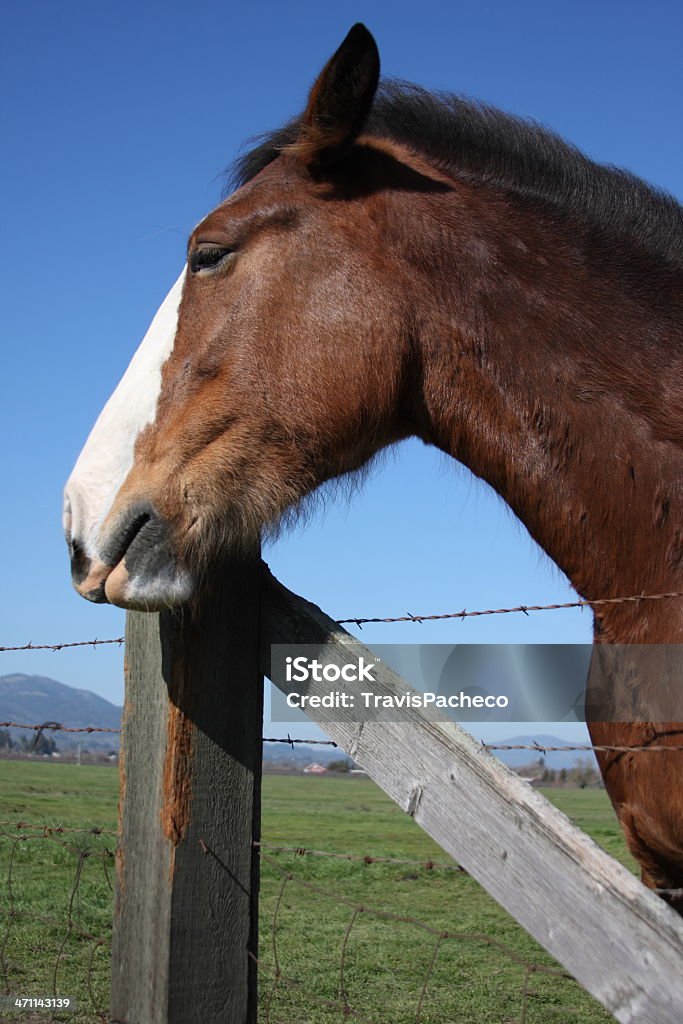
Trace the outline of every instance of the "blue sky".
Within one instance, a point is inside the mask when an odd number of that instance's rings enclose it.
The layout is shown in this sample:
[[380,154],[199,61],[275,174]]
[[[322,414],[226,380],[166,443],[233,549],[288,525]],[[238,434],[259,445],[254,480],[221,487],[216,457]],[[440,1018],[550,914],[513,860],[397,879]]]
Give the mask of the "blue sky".
[[[3,20],[2,180],[4,244],[0,253],[4,298],[0,311],[3,358],[1,409],[4,471],[0,645],[120,635],[124,627],[122,611],[88,605],[71,590],[60,522],[61,489],[84,439],[181,266],[187,232],[220,198],[222,171],[252,134],[274,126],[300,109],[313,78],[355,20],[364,20],[378,40],[385,73],[477,97],[548,124],[597,159],[621,165],[682,197],[683,157],[679,122],[682,92],[680,49],[683,13],[680,3],[576,2],[566,6],[535,2],[468,4],[375,2],[320,6],[309,2],[199,5],[187,2],[95,4],[74,0],[52,4],[29,2],[7,6]],[[264,553],[273,570],[288,586],[314,600],[335,617],[431,612],[571,599],[571,589],[497,497],[455,463],[413,441],[393,452],[350,503],[336,502]],[[584,612],[557,612],[418,626],[379,626],[363,630],[365,641],[572,642],[590,639],[590,618]],[[122,701],[122,652],[114,647],[72,652],[3,654],[0,672],[37,672],[95,691],[112,700]]]

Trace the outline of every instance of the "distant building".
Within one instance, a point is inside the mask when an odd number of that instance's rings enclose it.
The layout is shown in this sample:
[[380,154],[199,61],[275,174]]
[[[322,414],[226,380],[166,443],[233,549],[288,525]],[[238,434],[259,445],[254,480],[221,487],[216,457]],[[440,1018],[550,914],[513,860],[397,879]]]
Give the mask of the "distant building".
[[304,767],[303,772],[311,774],[322,774],[327,772],[327,768],[324,766],[314,762]]

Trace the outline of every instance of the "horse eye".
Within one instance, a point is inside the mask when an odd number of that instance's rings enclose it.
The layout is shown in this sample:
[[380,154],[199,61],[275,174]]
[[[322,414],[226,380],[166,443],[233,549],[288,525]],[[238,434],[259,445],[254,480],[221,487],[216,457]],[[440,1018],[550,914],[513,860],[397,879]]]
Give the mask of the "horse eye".
[[195,274],[203,270],[208,270],[216,268],[229,256],[232,254],[233,250],[221,247],[207,247],[197,249],[189,256],[189,264],[191,272]]

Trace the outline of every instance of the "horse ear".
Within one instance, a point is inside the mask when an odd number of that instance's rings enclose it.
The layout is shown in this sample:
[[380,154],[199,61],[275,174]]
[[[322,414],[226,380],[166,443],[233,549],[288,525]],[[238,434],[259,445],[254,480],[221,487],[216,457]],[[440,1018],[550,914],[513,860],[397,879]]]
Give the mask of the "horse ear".
[[378,85],[380,67],[379,52],[373,36],[363,24],[358,23],[353,26],[340,46],[323,68],[310,93],[307,107],[302,119],[299,137],[291,148],[309,164],[328,164],[354,141],[363,128]]

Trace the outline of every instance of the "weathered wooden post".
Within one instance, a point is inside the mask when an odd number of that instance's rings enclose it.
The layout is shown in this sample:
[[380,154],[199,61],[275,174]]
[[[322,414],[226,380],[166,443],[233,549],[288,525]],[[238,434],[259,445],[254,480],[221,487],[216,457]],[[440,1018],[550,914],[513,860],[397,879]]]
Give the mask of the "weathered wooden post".
[[232,564],[217,571],[197,611],[154,614],[128,613],[126,631],[126,692],[122,740],[120,821],[122,837],[117,855],[117,888],[114,924],[111,1009],[113,1021],[136,1024],[256,1024],[256,965],[251,955],[257,954],[258,856],[252,842],[259,839],[263,687],[258,661],[259,611],[259,564],[256,560]]

